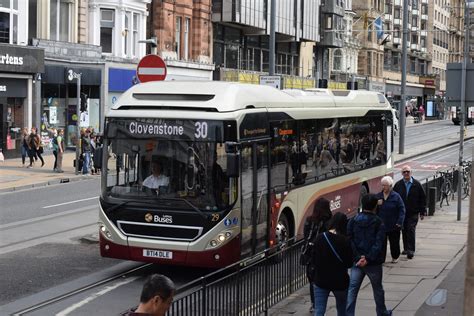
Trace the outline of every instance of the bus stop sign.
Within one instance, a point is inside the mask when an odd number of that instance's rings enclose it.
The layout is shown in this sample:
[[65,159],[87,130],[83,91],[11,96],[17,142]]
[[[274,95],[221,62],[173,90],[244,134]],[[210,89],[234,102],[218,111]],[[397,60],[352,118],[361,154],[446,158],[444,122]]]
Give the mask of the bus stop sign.
[[160,81],[165,80],[167,74],[167,70],[166,65],[162,58],[157,55],[147,55],[141,59],[137,67],[137,77],[141,83],[152,81]]

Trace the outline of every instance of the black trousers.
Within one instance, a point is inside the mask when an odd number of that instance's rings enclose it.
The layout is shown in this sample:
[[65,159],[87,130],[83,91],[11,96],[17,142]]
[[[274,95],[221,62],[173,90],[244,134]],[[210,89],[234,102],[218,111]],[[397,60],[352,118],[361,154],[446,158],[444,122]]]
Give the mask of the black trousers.
[[394,259],[398,259],[400,255],[400,231],[399,229],[388,232],[386,232],[386,237],[383,249],[384,258],[386,257],[387,251],[387,242],[391,243],[390,244],[390,249],[391,257]]
[[415,250],[416,238],[416,228],[418,221],[418,213],[415,214],[406,216],[405,218],[404,225],[402,233],[403,243],[403,247],[407,254],[414,254]]

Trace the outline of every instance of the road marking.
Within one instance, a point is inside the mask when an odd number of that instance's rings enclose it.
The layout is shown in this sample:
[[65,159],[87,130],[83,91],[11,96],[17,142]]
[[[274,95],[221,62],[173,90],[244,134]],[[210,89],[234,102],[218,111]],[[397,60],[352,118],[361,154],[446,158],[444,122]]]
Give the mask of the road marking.
[[50,208],[58,206],[66,205],[89,200],[97,199],[100,196],[96,196],[94,197],[83,199],[76,200],[68,202],[52,205],[41,207],[44,209]]
[[70,214],[79,213],[84,211],[91,210],[97,208],[97,206],[86,206],[88,207],[84,207],[76,209],[66,211],[52,214],[28,219],[19,221],[17,221],[2,225],[0,225],[0,230],[4,231],[6,229],[13,228],[24,225],[42,221],[63,216],[72,215]]
[[101,290],[93,294],[79,302],[72,305],[56,314],[58,316],[65,316],[87,304],[97,298],[123,285],[125,285],[134,281],[140,278],[141,277],[135,276],[137,277],[132,277],[128,279],[117,283],[113,285],[108,286]]

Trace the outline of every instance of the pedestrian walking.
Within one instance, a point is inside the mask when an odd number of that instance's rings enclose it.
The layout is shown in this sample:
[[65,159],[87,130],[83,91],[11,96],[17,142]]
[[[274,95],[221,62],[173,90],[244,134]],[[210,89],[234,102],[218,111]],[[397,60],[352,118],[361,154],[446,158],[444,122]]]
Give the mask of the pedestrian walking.
[[81,138],[81,148],[83,160],[83,166],[82,173],[85,175],[89,174],[91,161],[91,154],[92,150],[91,139],[90,135],[91,133],[90,129],[86,129],[83,136]]
[[61,173],[63,173],[64,172],[62,168],[63,157],[65,149],[64,136],[64,131],[63,129],[59,129],[58,131],[58,135],[56,138],[58,148],[57,149],[57,155],[56,172]]
[[26,158],[28,155],[29,148],[28,147],[28,138],[29,136],[28,129],[29,128],[25,127],[22,129],[21,142],[21,151],[22,163],[22,167],[25,167]]
[[400,255],[400,233],[404,222],[405,214],[405,209],[403,201],[399,194],[393,190],[393,180],[390,176],[386,176],[381,179],[382,191],[376,195],[378,200],[378,216],[383,220],[386,234],[386,236],[383,248],[383,257],[386,258],[387,248],[387,240],[390,244],[390,251],[392,259],[391,263],[397,263]]
[[143,286],[140,298],[140,304],[134,311],[130,311],[127,315],[132,316],[146,315],[151,316],[164,316],[171,306],[175,292],[175,285],[168,277],[158,274],[154,274],[148,277]]
[[41,167],[45,166],[44,165],[44,160],[41,154],[42,154],[43,149],[41,145],[41,141],[39,135],[38,136],[36,127],[32,127],[31,132],[28,137],[28,150],[29,148],[28,154],[30,159],[30,163],[28,167],[30,169],[33,165],[33,159],[37,160],[39,158],[42,163]]
[[58,144],[57,140],[58,134],[57,130],[54,129],[53,131],[52,140],[53,156],[54,154],[55,159],[53,167],[53,171],[57,171],[58,150]]
[[[305,241],[314,245],[314,241],[317,236],[321,233],[325,232],[327,227],[327,222],[331,219],[332,215],[330,208],[330,201],[324,198],[318,198],[315,202],[312,215],[307,218],[304,225],[304,237]],[[310,312],[313,312],[315,307],[314,298],[314,287],[313,289],[314,270],[315,266],[312,260],[314,257],[311,251],[310,254],[310,261],[308,262],[306,270],[310,288],[310,296],[312,304],[311,305]]]
[[401,197],[405,205],[406,213],[402,231],[403,249],[402,254],[406,254],[408,259],[412,259],[414,257],[416,241],[416,228],[418,221],[418,219],[423,220],[426,213],[426,197],[425,192],[420,182],[415,179],[412,175],[412,171],[410,166],[406,165],[402,167],[402,173],[403,179],[400,180],[395,184],[394,189]]
[[376,215],[376,211],[378,202],[377,196],[372,194],[367,194],[361,199],[363,211],[350,220],[347,229],[354,254],[354,264],[350,272],[350,282],[348,292],[346,315],[350,316],[355,315],[356,302],[359,290],[365,276],[367,275],[371,283],[376,307],[376,312],[377,316],[388,315],[392,315],[392,312],[386,308],[384,291],[382,283],[382,278],[383,274],[382,265],[384,261],[383,252],[383,245],[385,238],[385,229],[382,219]]
[[342,213],[337,213],[328,221],[328,231],[318,235],[315,242],[314,251],[315,277],[313,281],[315,309],[314,316],[321,316],[325,315],[329,293],[332,292],[336,300],[337,315],[342,316],[346,315],[346,309],[349,280],[349,276],[347,271],[352,265],[353,255],[350,242],[346,236],[347,220],[347,216]]

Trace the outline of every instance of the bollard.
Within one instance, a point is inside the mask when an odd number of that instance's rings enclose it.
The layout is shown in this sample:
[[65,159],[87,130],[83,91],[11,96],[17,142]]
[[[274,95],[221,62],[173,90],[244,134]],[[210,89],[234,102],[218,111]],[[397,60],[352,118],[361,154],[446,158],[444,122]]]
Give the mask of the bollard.
[[428,197],[428,214],[429,216],[433,216],[435,211],[436,205],[436,194],[437,188],[435,187],[431,187],[429,188]]

